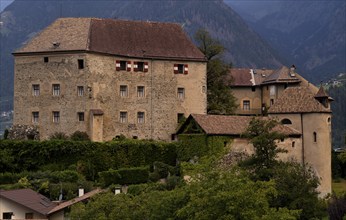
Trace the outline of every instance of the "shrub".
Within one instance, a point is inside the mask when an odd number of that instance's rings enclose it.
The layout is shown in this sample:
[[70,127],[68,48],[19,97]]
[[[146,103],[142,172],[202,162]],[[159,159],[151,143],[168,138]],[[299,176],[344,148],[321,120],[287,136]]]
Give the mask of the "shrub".
[[71,140],[76,141],[90,141],[90,139],[87,133],[86,132],[76,131],[70,136],[70,137]]
[[50,136],[49,139],[52,140],[67,140],[68,138],[68,137],[65,133],[61,132],[56,132]]
[[149,174],[149,172],[148,167],[136,167],[132,168],[125,168],[117,170],[109,169],[111,170],[101,172],[99,173],[100,179],[104,186],[108,186],[112,184],[118,184],[122,185],[129,184],[135,184],[144,183],[148,182]]

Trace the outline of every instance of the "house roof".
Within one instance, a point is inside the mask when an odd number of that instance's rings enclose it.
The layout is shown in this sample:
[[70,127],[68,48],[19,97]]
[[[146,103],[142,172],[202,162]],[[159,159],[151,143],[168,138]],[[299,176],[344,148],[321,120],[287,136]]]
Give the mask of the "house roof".
[[[180,60],[187,60],[206,61],[204,55],[191,41],[180,24],[142,21],[135,21],[108,19],[87,18],[59,18],[35,37],[28,43],[14,53],[16,55],[41,52],[87,51],[121,56],[141,58],[173,59]],[[55,47],[52,43],[55,42]]]
[[[194,119],[203,130],[206,134],[213,135],[228,135],[237,136],[243,134],[246,130],[249,124],[253,117],[251,116],[237,116],[215,115],[192,114],[189,116]],[[283,125],[279,124],[272,130],[282,133],[286,135],[300,135],[300,132],[290,127]],[[260,118],[267,119],[266,117],[262,117]]]
[[284,90],[282,94],[270,108],[269,107],[268,113],[274,114],[277,113],[314,113],[312,112],[319,113],[330,113],[331,110],[323,106],[320,102],[316,100],[314,94],[309,87],[300,86],[298,87],[289,87]]
[[52,202],[46,197],[30,189],[15,189],[17,190],[0,191],[0,197],[5,198],[23,206],[43,215],[47,215],[50,210],[56,206],[56,204]]
[[49,215],[64,209],[67,207],[90,198],[95,195],[101,192],[103,192],[103,190],[99,188],[84,194],[83,196],[72,199],[68,201],[62,203],[58,205],[49,211],[48,214]]
[[285,66],[282,66],[282,67],[276,70],[261,83],[263,84],[282,83],[299,83],[300,81],[301,80],[297,77],[297,73],[295,73],[295,71]]
[[230,86],[256,86],[268,84],[281,83],[297,83],[301,82],[300,76],[287,67],[283,66],[277,70],[261,69],[238,68],[231,68],[228,73],[231,75],[233,80]]

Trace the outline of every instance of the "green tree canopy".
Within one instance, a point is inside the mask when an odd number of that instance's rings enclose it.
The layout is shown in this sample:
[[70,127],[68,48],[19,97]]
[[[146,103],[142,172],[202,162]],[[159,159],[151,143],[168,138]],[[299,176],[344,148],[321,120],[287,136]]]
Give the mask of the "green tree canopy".
[[213,114],[230,114],[234,112],[237,106],[235,97],[233,95],[229,86],[231,82],[231,79],[229,75],[229,70],[230,66],[225,63],[220,57],[224,51],[224,47],[217,41],[211,37],[209,33],[205,30],[202,29],[197,31],[195,35],[195,39],[198,45],[199,49],[203,52],[206,57],[208,61],[207,66],[207,97],[208,101],[207,112]]

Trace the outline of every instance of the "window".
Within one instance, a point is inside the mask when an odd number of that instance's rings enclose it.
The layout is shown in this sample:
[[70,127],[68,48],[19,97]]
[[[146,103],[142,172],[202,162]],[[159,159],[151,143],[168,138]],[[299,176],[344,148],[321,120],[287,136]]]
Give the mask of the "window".
[[33,213],[25,213],[25,219],[34,219],[34,217]]
[[120,96],[123,97],[127,97],[128,96],[128,92],[127,85],[120,85]]
[[137,86],[137,97],[144,97],[145,95],[145,87],[143,86]]
[[49,62],[49,58],[48,57],[44,57],[44,63],[48,63]]
[[243,100],[243,110],[250,110],[250,100]]
[[120,112],[120,122],[122,123],[126,123],[127,121],[127,112]]
[[137,71],[142,71],[143,73],[144,69],[144,62],[137,62]]
[[38,123],[39,121],[39,112],[32,112],[32,122],[34,123]]
[[186,64],[174,64],[173,68],[174,72],[174,74],[188,74],[188,65]]
[[141,124],[145,122],[145,113],[143,112],[138,112],[137,115],[137,121],[140,125]]
[[53,96],[59,96],[60,94],[60,84],[53,84],[52,87],[53,92]]
[[116,71],[131,71],[131,61],[117,60],[116,63]]
[[77,95],[80,96],[84,96],[84,87],[82,86],[77,86]]
[[184,88],[178,88],[177,93],[178,98],[180,99],[184,99],[185,97],[185,92]]
[[120,70],[126,70],[127,62],[125,61],[120,61]]
[[295,141],[292,141],[292,148],[296,147],[295,146]]
[[60,112],[58,111],[53,111],[53,122],[55,123],[59,123],[60,119]]
[[255,92],[256,91],[256,87],[253,86],[252,88],[252,92]]
[[185,119],[184,113],[178,113],[177,116],[177,122],[180,123],[184,121]]
[[78,121],[82,122],[83,120],[84,122],[84,112],[78,112]]
[[12,219],[13,212],[4,212],[2,218],[3,219]]
[[134,62],[134,71],[137,72],[148,72],[148,62]]
[[315,132],[313,132],[313,140],[316,144],[317,140],[317,133]]
[[40,85],[39,84],[36,84],[32,85],[32,88],[33,96],[39,96],[40,94]]
[[286,119],[284,119],[280,122],[283,124],[292,124],[291,120],[284,118]]
[[84,60],[82,59],[78,59],[78,69],[84,69]]
[[270,106],[274,105],[274,99],[270,99]]

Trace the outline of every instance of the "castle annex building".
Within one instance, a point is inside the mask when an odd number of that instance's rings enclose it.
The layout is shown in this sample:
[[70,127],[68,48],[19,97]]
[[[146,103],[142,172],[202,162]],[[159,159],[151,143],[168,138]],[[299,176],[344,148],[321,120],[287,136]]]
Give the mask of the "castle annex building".
[[319,189],[323,196],[324,195],[331,192],[331,139],[331,120],[332,114],[330,104],[333,100],[325,91],[322,86],[318,88],[311,84],[297,73],[294,65],[290,68],[284,66],[276,70],[252,69],[231,69],[230,74],[234,80],[231,86],[233,92],[238,101],[238,106],[237,113],[244,116],[263,115],[268,115],[269,118],[274,118],[282,124],[296,132],[290,132],[289,134],[296,134],[290,136],[278,144],[288,151],[288,154],[280,156],[289,159],[293,159],[303,164],[307,164],[311,165],[321,182]]
[[62,18],[57,20],[41,32],[23,47],[14,53],[15,67],[14,124],[33,124],[39,127],[41,139],[47,138],[55,132],[62,132],[70,134],[76,131],[87,132],[93,141],[107,141],[117,136],[124,135],[130,138],[170,140],[171,135],[175,133],[179,119],[192,113],[205,114],[207,102],[206,97],[206,61],[204,55],[193,44],[178,24],[166,23],[87,18]]

